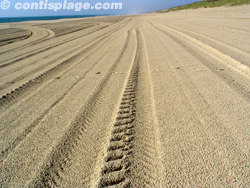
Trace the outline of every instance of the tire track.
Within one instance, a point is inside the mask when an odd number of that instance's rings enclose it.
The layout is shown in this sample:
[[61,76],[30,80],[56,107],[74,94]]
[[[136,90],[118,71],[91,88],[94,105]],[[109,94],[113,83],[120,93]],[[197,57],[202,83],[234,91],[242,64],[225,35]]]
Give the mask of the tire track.
[[[81,44],[76,46],[73,42],[75,42],[72,40],[79,39],[77,40],[81,39],[78,37],[82,37],[101,30],[107,27],[102,27],[101,29],[95,30],[86,34],[82,34],[76,37],[75,36],[66,41],[64,39],[64,42],[60,44],[59,43],[59,47],[61,45],[71,41],[71,46],[63,49],[57,48],[60,50],[54,51],[53,50],[53,54],[50,53],[49,55],[45,56],[42,57],[42,61],[41,59],[39,59],[25,66],[24,65],[18,68],[15,68],[14,71],[11,72],[11,75],[10,74],[6,74],[4,78],[6,77],[8,79],[12,74],[13,76],[15,72],[21,72],[20,70],[24,69],[25,70],[29,67],[35,66],[40,64],[43,65],[30,72],[25,72],[17,78],[16,78],[13,80],[6,82],[3,86],[2,84],[1,89],[2,89],[12,85],[11,84],[24,78],[28,75],[35,73],[41,69],[46,68],[46,65],[56,64],[55,61],[60,60],[60,58],[62,58],[68,55],[70,56],[72,54],[77,51],[79,51],[79,48],[83,48],[81,47],[86,45]],[[49,59],[49,60],[50,62],[44,65],[43,66],[45,59]],[[54,46],[56,45],[55,44],[54,42],[52,46],[52,48],[56,47],[58,47],[58,45]],[[54,60],[50,60],[53,56]],[[55,59],[54,57],[55,54],[57,54]],[[109,33],[106,33],[103,35],[107,34]],[[60,56],[58,55],[61,54]]]
[[[62,41],[56,42],[49,46],[43,47],[42,48],[27,52],[28,53],[22,53],[21,57],[20,57],[17,59],[15,59],[16,57],[10,57],[12,58],[7,60],[10,62],[4,64],[3,65],[4,61],[0,62],[0,68],[15,64],[15,63],[19,63],[18,62],[29,57],[31,57],[43,52],[53,49],[59,46],[75,40],[78,40],[80,38],[91,34],[106,28],[110,26],[104,26],[100,28],[98,27],[96,30],[92,31],[91,31],[85,34],[81,34],[75,35],[74,36],[67,39],[68,40],[63,39],[64,36],[60,37],[64,40]],[[25,46],[29,46],[34,45],[33,43],[30,43]],[[0,54],[8,52],[13,50],[13,49],[10,50],[5,52],[1,52]],[[42,42],[44,41],[38,41],[40,42],[34,41],[36,42],[35,44]],[[11,61],[10,60],[14,59],[13,61]],[[14,50],[18,50],[15,48]],[[19,54],[18,56],[20,56]],[[22,48],[23,50],[23,47]]]
[[[209,144],[214,144],[218,143],[216,147],[223,152],[228,153],[221,156],[230,156],[229,161],[227,157],[222,159],[223,163],[222,168],[226,166],[233,166],[234,171],[237,168],[243,171],[247,171],[246,162],[247,150],[244,151],[239,147],[244,146],[244,134],[235,134],[234,129],[230,129],[230,126],[224,124],[219,117],[218,112],[212,108],[212,105],[209,105],[209,101],[205,98],[204,93],[202,93],[185,70],[179,70],[175,68],[180,65],[179,63],[172,54],[173,52],[167,50],[171,47],[175,49],[177,47],[171,45],[170,41],[162,39],[165,39],[163,34],[160,35],[155,29],[147,32],[149,33],[154,33],[156,37],[153,41],[158,41],[159,48],[162,52],[163,56],[158,55],[161,57],[162,65],[167,66],[164,64],[168,63],[170,67],[167,67],[166,70],[172,70],[171,72],[169,71],[168,76],[172,79],[178,81],[172,85],[177,88],[182,96],[180,99],[178,96],[178,94],[174,93],[172,95],[177,98],[170,99],[174,103],[179,98],[180,101],[186,101],[185,103],[188,107],[188,114],[183,113],[185,107],[181,108],[180,116],[185,115],[193,121],[196,121],[194,131],[193,138],[198,137],[202,138],[205,142],[209,141]],[[166,165],[170,167],[165,177],[168,177],[165,186],[184,185],[190,186],[195,185],[195,183],[191,184],[185,184],[189,181],[184,181],[183,180],[184,184],[182,183],[183,177],[186,177],[181,172],[184,168],[185,170],[184,165],[179,168],[173,168],[171,173],[170,173],[172,166],[170,165]],[[168,162],[168,156],[166,156],[166,164],[169,162],[171,165],[171,153],[174,149],[172,150],[174,144],[182,141],[191,143],[193,139],[187,138],[187,139],[182,135],[179,140],[175,140],[169,143],[170,139],[165,141],[165,150],[167,150],[166,148],[171,148],[172,151],[165,151],[170,153],[169,160]],[[207,181],[207,177],[211,176],[207,184],[203,184],[202,186],[211,185],[215,182],[218,183],[219,181],[215,174],[204,176],[204,181],[198,176],[193,182],[197,181],[196,185],[199,186],[198,180],[203,183]],[[206,156],[205,152],[210,151],[214,152],[215,150],[214,147],[205,147],[202,145],[201,149],[197,149],[197,153],[201,151],[201,155],[205,158]],[[184,123],[185,120],[180,120],[180,124],[182,123],[184,124],[179,127],[182,132],[184,127],[185,132],[189,132],[188,128],[190,123]],[[172,105],[169,104],[170,111],[173,111],[173,116],[179,112],[172,109]],[[199,164],[199,167],[203,165],[206,166],[208,162],[206,159],[203,164]],[[233,161],[243,161],[238,163],[238,165],[232,165]],[[195,161],[197,159],[194,159],[195,155],[190,155],[190,159]],[[173,119],[173,123],[179,124],[176,119]],[[189,160],[188,157],[184,157],[185,162]],[[177,158],[175,166],[179,165]],[[219,155],[222,153],[216,152],[215,155]],[[204,174],[199,172],[199,176],[205,175]],[[196,127],[201,133],[195,131]],[[208,166],[208,172],[210,172],[210,166]],[[171,120],[169,123],[171,127],[172,125]],[[178,176],[171,176],[176,173]],[[203,139],[207,137],[213,139]],[[237,160],[230,161],[231,159],[237,159]],[[179,108],[179,105],[176,105],[176,108]],[[198,143],[202,142],[200,138]],[[179,154],[180,158],[182,155],[180,152]],[[212,162],[217,161],[215,160],[211,159]],[[176,169],[180,169],[180,171],[176,171]],[[211,180],[215,177],[215,181]],[[178,49],[175,53],[178,54]],[[169,59],[165,62],[164,59]],[[203,160],[202,156],[199,158]],[[241,129],[244,131],[247,129]],[[190,163],[187,165],[190,167]],[[241,175],[245,175],[243,172]],[[169,54],[165,56],[164,54]],[[237,135],[241,135],[240,137]]]
[[[152,117],[156,117],[153,111],[153,100],[150,85],[152,85],[149,79],[148,66],[145,62],[147,61],[143,57],[145,43],[143,41],[144,39],[139,25],[136,32],[137,40],[137,51],[134,59],[134,63],[129,76],[126,87],[124,91],[114,125],[113,126],[105,157],[99,175],[99,180],[95,187],[160,187],[162,180],[162,172],[161,157],[159,145],[160,145],[158,125]],[[148,105],[144,106],[146,102]]]
[[[56,31],[52,29],[50,30],[52,30],[56,33],[55,36],[56,37],[58,37],[74,33],[80,31],[84,30],[91,27],[95,26],[98,24],[95,25],[94,23],[93,25],[83,26],[85,27],[76,28],[73,30],[68,30],[66,27],[64,30],[60,30],[61,33],[58,34],[57,31]],[[43,26],[41,27],[45,27],[47,26]]]
[[134,64],[131,71],[120,105],[118,114],[111,135],[110,144],[108,148],[107,153],[105,160],[105,163],[101,171],[101,176],[99,184],[98,182],[98,187],[117,186],[130,187],[130,182],[126,181],[126,177],[128,176],[130,172],[129,168],[131,164],[132,159],[131,158],[131,149],[133,148],[134,132],[134,123],[136,116],[136,97],[138,78],[139,66],[138,57],[138,53],[137,51]]
[[[58,66],[61,66],[50,70],[47,74],[39,76],[37,79],[33,80],[31,80],[31,83],[35,87],[36,86],[37,87],[41,85],[45,82],[48,82],[48,80],[57,76],[59,75],[57,74],[64,74],[68,71],[73,67],[78,65],[81,61],[85,59],[95,52],[97,50],[104,45],[105,45],[106,41],[110,40],[112,35],[107,38],[104,37],[102,41],[101,40],[97,41],[86,49],[84,51],[86,54],[86,56],[82,56],[81,54],[83,51],[79,53],[78,54],[62,63],[63,64]],[[14,105],[18,105],[21,102],[27,99],[31,96],[38,92],[40,92],[45,87],[49,85],[47,84],[45,85],[29,95],[30,96],[26,97],[20,101],[16,104]],[[13,99],[17,98],[17,99],[21,97],[22,96],[16,95],[12,96],[14,95],[7,94],[8,96],[13,98]],[[24,85],[28,87],[27,89],[30,89],[30,82],[29,82]],[[20,89],[23,89],[25,93],[26,92],[29,90],[25,90],[26,88],[21,86]],[[10,110],[7,110],[8,105],[4,110],[5,112],[4,114],[8,112]],[[95,47],[97,43],[98,44],[97,47]],[[63,70],[63,72],[60,72],[60,70]],[[18,89],[15,91],[19,91],[19,89]],[[4,105],[2,102],[2,106]],[[14,92],[11,93],[15,94]],[[2,113],[1,118],[3,115]],[[11,102],[9,101],[8,101],[6,102]],[[32,82],[37,82],[35,83]]]
[[207,28],[215,28],[219,30],[224,31],[226,30],[235,32],[239,33],[239,32],[243,34],[248,34],[249,37],[250,32],[246,30],[242,30],[230,27],[231,26],[224,25],[223,27],[221,26],[216,25],[212,24],[208,24],[204,25],[205,24],[198,24],[201,26]]
[[152,81],[151,74],[152,70],[150,65],[151,63],[148,58],[148,51],[146,43],[146,39],[144,36],[145,31],[144,24],[145,22],[143,18],[139,32],[139,39],[141,48],[140,53],[141,53],[140,58],[141,56],[140,62],[141,62],[139,78],[138,85],[138,98],[141,99],[137,101],[137,119],[135,123],[135,132],[137,133],[135,141],[134,154],[135,152],[134,158],[137,160],[134,160],[133,169],[134,169],[132,175],[135,179],[132,183],[132,187],[163,187],[163,180],[166,178],[165,173],[163,158],[163,154],[164,148],[162,148],[161,137],[162,137],[158,121],[155,110],[154,87]]
[[[11,84],[23,79],[28,76],[34,74],[40,70],[41,70],[47,67],[53,63],[54,62],[58,61],[63,58],[69,56],[75,52],[80,50],[78,49],[80,48],[84,45],[80,45],[76,46],[74,44],[73,50],[72,48],[68,48],[71,50],[59,50],[61,51],[60,54],[62,54],[44,64],[41,66],[37,68],[32,70],[32,71],[25,73],[17,77],[9,82],[6,83],[0,87],[0,89],[4,89],[10,86]],[[26,69],[30,66],[35,65],[33,64],[38,64],[42,61],[46,60],[47,58],[54,57],[56,52],[53,52],[53,54],[51,54],[43,58],[42,60],[35,61],[27,66],[19,68],[12,72],[11,74],[15,74],[17,72],[23,70],[21,69]],[[79,52],[80,53],[83,51]],[[6,75],[9,76],[11,75]],[[85,45],[84,46],[85,48]]]
[[[72,64],[76,59],[81,58],[82,54],[82,53],[86,52],[85,53],[89,51],[99,43],[105,39],[106,37],[107,36],[117,31],[125,25],[129,23],[132,20],[130,20],[123,25],[108,32],[104,35],[96,38],[97,40],[92,45],[85,49],[81,50],[75,55],[66,60],[54,67],[48,70],[37,77],[25,83],[18,88],[17,88],[9,93],[8,93],[0,98],[0,104],[1,106],[9,104],[12,100],[18,98],[16,97],[21,97],[23,94],[28,92],[29,90],[29,88],[33,87],[47,81],[49,79],[57,74],[62,70],[66,69],[70,69],[73,65]],[[102,44],[102,45],[105,44],[106,39]],[[96,49],[95,47],[93,51],[97,50]]]
[[[33,26],[19,26],[13,25],[14,28],[23,29],[31,32],[31,35],[27,38],[25,38],[29,40],[22,41],[21,40],[19,44],[16,44],[17,46],[13,48],[10,48],[14,45],[9,44],[11,45],[5,46],[0,48],[0,55],[8,53],[11,51],[15,50],[16,51],[19,49],[23,49],[28,46],[29,46],[34,43],[38,44],[39,43],[52,38],[54,37],[54,32],[49,29]],[[11,59],[7,59],[10,60],[16,58],[21,55],[25,55],[29,53],[24,53],[22,54],[21,54],[14,56],[14,53],[11,57]],[[3,62],[7,60],[4,59],[1,59],[0,66],[1,67]],[[46,36],[41,36],[45,34],[40,31],[46,32]]]
[[[170,31],[175,35],[179,35],[177,36],[180,37],[184,40],[205,53],[206,53],[231,69],[236,72],[247,78],[250,78],[250,71],[249,67],[236,60],[229,56],[210,46],[184,33],[171,28],[166,26],[162,24],[157,23],[157,25],[161,25],[160,26],[165,28]],[[155,24],[151,22],[151,24],[155,25]]]
[[[241,56],[245,56],[246,58],[250,58],[250,54],[246,51],[235,47],[228,44],[215,39],[205,35],[197,33],[198,32],[191,31],[191,30],[172,25],[173,24],[167,24],[167,26],[177,30],[180,31],[190,33],[189,35],[191,34],[197,37],[193,37],[198,40],[197,36],[203,38],[201,39],[205,39],[204,41],[210,41],[214,43],[215,44],[217,44],[224,47],[224,48],[228,49],[233,52],[239,54],[241,54]],[[208,45],[210,45],[206,42],[204,42]],[[166,25],[165,23],[164,25]],[[244,63],[243,61],[242,63]]]
[[[4,61],[0,62],[1,63],[0,68],[6,67],[14,64],[19,62],[20,61],[25,59],[36,55],[43,52],[50,50],[67,43],[72,41],[77,40],[80,38],[96,32],[101,30],[107,28],[107,26],[105,26],[101,28],[97,28],[97,30],[92,31],[86,34],[84,34],[72,37],[66,40],[61,41],[54,43],[51,45],[43,47],[42,48],[27,52],[28,53],[24,53],[17,59],[15,59],[16,57],[12,57],[9,59],[8,60],[9,62],[4,64]],[[30,46],[30,44],[27,44],[27,46]],[[10,60],[14,59],[13,61],[11,61]],[[20,56],[19,54],[18,56]],[[12,49],[11,50],[12,52]]]
[[[52,44],[56,47],[60,46],[67,43],[67,42],[71,42],[71,46],[65,47],[65,45],[63,49],[58,48],[58,49],[56,52],[54,49],[53,53],[49,53],[48,55],[42,57],[37,60],[35,60],[27,65],[25,64],[20,67],[10,69],[12,72],[9,74],[5,73],[5,75],[1,77],[7,79],[10,77],[10,76],[22,71],[23,70],[25,70],[30,67],[41,64],[42,66],[38,67],[37,69],[27,73],[24,72],[23,74],[18,76],[18,78],[16,78],[8,82],[1,86],[1,89],[10,86],[14,81],[14,83],[19,80],[26,77],[24,76],[26,76],[36,72],[36,71],[41,69],[46,68],[46,65],[50,65],[54,62],[64,58],[65,60],[65,57],[69,56],[75,52],[79,51],[83,46],[86,46],[86,44],[81,44],[76,45],[73,43],[75,39],[78,39],[79,40],[81,36],[82,37],[86,36],[97,31],[99,31],[102,29],[98,29],[83,35],[82,35],[79,37],[73,37],[69,39],[58,45]],[[43,65],[45,61],[46,63],[48,60],[49,62],[44,65]],[[8,72],[8,70],[4,72]],[[50,41],[49,41],[50,43],[52,42]],[[53,45],[52,48],[54,48]]]
[[53,152],[48,158],[48,162],[45,166],[40,174],[35,180],[31,182],[30,186],[41,187],[49,187],[60,186],[60,182],[63,176],[64,171],[71,159],[74,155],[75,151],[79,149],[77,145],[84,137],[84,133],[91,125],[96,115],[96,112],[103,101],[105,101],[105,98],[103,98],[103,94],[107,92],[106,88],[111,78],[112,74],[117,68],[122,57],[123,57],[129,42],[130,34],[131,31],[129,31],[127,37],[126,42],[120,54],[116,60],[111,67],[104,79],[100,82],[99,86],[95,87],[98,89],[94,93],[90,98],[88,103],[81,114],[76,118],[76,120],[69,129]]
[[[45,60],[50,58],[52,57],[54,58],[44,65],[37,68],[37,69],[30,71],[32,72],[25,73],[14,79],[8,82],[1,86],[1,89],[3,89],[11,85],[11,83],[15,82],[24,78],[28,75],[29,75],[38,71],[42,69],[47,67],[47,65],[51,65],[52,63],[57,61],[72,54],[77,51],[79,51],[79,47],[80,48],[84,45],[80,44],[82,45],[74,45],[71,47],[69,48],[68,46],[66,50],[63,50],[61,49],[57,51],[53,51],[53,54],[50,54],[44,57],[40,60],[34,61],[34,62],[27,65],[28,66],[23,66],[19,68],[17,68],[13,71],[10,73],[13,74],[24,69],[24,70],[31,66],[32,66],[35,64],[42,64]],[[57,54],[55,58],[54,59],[55,53],[56,54],[60,53],[59,57]],[[1,79],[5,78],[7,76],[10,76],[10,74],[5,74],[7,75]],[[64,44],[67,42],[63,43]],[[72,40],[71,42],[73,42]]]
[[[181,40],[162,29],[156,26],[154,23],[150,22],[151,25],[159,31],[166,35],[167,35],[181,46],[185,48],[188,52],[192,54],[204,65],[208,68],[215,74],[221,78],[228,86],[236,92],[243,98],[248,101],[250,101],[250,93],[249,89],[242,84],[230,75],[230,73],[228,73],[217,67],[213,64],[207,61],[207,59],[205,58],[200,54],[194,51],[190,46],[186,44]],[[249,74],[247,70],[245,74]]]
[[[66,92],[59,97],[55,102],[51,104],[51,106],[43,112],[39,118],[34,121],[31,126],[26,129],[20,136],[16,138],[12,144],[3,151],[1,151],[1,157],[0,161],[4,160],[8,155],[11,151],[13,151],[18,144],[38,125],[43,119],[59,102],[63,100],[72,89],[84,79],[87,74],[97,66],[100,62],[99,60],[98,62],[94,63],[81,77],[68,88]],[[104,43],[99,44],[97,48],[91,49],[90,53],[86,56],[85,57],[81,57],[75,64],[68,67],[66,68],[70,70],[73,66],[77,66],[77,65],[93,55],[96,51],[104,45],[106,44],[106,41],[111,40],[112,37],[114,37],[113,35],[109,37],[103,42]],[[16,121],[19,119],[17,118],[14,120]],[[104,57],[106,53],[104,53],[103,57]],[[55,76],[53,73],[51,74],[54,76]],[[40,91],[36,91],[36,93],[38,92]],[[97,44],[98,42],[94,43]],[[126,44],[125,47],[127,44],[126,42]]]
[[[8,44],[24,40],[32,36],[32,32],[28,33],[30,34],[23,34],[23,35],[12,38],[8,38],[6,39],[0,40],[0,47]],[[13,33],[9,34],[12,35],[12,34]],[[1,56],[1,52],[0,54]]]

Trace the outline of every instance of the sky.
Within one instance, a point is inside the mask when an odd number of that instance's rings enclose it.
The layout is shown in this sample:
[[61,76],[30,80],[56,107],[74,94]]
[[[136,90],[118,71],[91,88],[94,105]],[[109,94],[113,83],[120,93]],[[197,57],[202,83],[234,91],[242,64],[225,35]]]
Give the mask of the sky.
[[[38,16],[47,16],[70,15],[126,15],[137,14],[159,10],[166,9],[175,6],[191,3],[199,0],[4,0],[0,0],[0,17],[15,17]],[[111,3],[115,2],[122,3],[122,10],[84,10],[83,8],[79,11],[75,11],[74,9],[68,10],[62,9],[55,11],[54,10],[36,9],[31,10],[31,9],[24,10],[23,8],[24,4],[38,3],[41,1],[51,3],[59,3],[63,4],[66,1],[66,3],[80,3],[79,2],[83,4],[88,2],[91,6],[97,3]],[[19,11],[15,7],[18,2],[20,4],[18,5]]]

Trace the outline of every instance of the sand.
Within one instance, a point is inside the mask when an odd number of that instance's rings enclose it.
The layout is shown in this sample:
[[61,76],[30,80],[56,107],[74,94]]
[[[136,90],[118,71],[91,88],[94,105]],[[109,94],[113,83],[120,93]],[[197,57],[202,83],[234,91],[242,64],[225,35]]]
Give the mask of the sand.
[[68,20],[24,22],[20,23],[0,24],[0,53],[0,187],[157,187],[250,187],[250,181],[250,36],[250,5],[239,7],[227,7],[182,11],[159,14],[154,13],[136,16],[116,17],[106,17]]

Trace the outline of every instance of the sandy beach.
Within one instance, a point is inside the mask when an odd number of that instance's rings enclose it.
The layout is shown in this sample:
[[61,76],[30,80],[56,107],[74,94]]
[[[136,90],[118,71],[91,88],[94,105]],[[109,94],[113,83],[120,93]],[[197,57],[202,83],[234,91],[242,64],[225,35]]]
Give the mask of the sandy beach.
[[174,187],[250,187],[250,23],[250,5],[237,7],[206,8],[165,13],[153,13],[135,16],[115,16],[68,20],[38,21],[0,24],[0,187],[6,188],[43,187],[87,188],[91,187],[147,187],[151,188]]

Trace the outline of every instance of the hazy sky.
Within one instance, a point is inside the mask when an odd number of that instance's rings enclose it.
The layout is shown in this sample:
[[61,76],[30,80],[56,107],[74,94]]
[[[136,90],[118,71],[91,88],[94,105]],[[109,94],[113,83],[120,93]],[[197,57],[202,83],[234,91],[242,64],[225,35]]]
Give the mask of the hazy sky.
[[[34,2],[38,2],[38,3],[42,0],[0,0],[0,5],[1,3],[0,12],[0,17],[13,17],[36,16],[40,16],[63,15],[89,15],[118,14],[118,15],[125,14],[136,14],[140,13],[153,11],[158,10],[169,8],[174,6],[186,4],[191,3],[199,0],[67,0],[67,2],[80,2],[84,3],[88,2],[92,5],[94,5],[99,2],[101,3],[112,2],[119,2],[123,3],[123,7],[122,10],[83,10],[76,12],[78,11],[70,10],[59,10],[55,12],[56,11],[48,10],[16,10],[14,7],[15,4],[19,2],[23,4],[27,2],[29,3]],[[2,3],[4,1],[9,1],[10,3],[10,7],[4,11],[1,7],[2,7]],[[51,2],[59,2],[63,3],[65,0],[48,0],[49,4]],[[3,4],[5,7],[6,5],[7,4]]]

